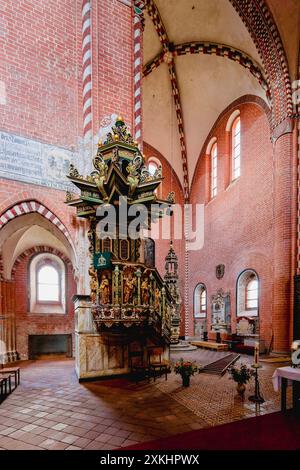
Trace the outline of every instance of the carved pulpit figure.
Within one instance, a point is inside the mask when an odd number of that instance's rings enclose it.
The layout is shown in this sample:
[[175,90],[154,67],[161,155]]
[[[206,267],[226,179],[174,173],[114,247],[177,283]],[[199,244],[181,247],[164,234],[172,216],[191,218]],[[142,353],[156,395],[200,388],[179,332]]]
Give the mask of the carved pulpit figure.
[[135,280],[132,275],[133,274],[129,274],[127,278],[125,279],[124,288],[124,296],[123,300],[125,304],[132,304],[133,302],[133,298],[135,287]]
[[100,304],[108,304],[110,300],[110,290],[109,281],[106,276],[107,275],[103,274],[99,289],[100,299]]
[[103,197],[104,201],[108,200],[108,196],[104,188],[104,183],[106,180],[108,167],[107,165],[101,157],[97,156],[96,156],[94,160],[94,165],[97,170],[99,170],[92,173],[93,179],[99,191]]
[[146,277],[142,282],[141,287],[141,291],[142,303],[143,305],[147,305],[149,304],[149,300],[150,296],[148,279]]
[[91,267],[89,268],[90,282],[90,286],[91,294],[90,292],[91,301],[94,305],[97,301],[98,291],[98,283],[97,274],[95,270]]
[[130,197],[132,196],[139,183],[139,178],[136,164],[133,162],[132,162],[127,166],[126,170],[128,173],[127,180],[129,184],[130,188],[128,195]]
[[155,292],[155,308],[159,308],[161,299],[161,296],[160,291],[158,287],[156,287]]

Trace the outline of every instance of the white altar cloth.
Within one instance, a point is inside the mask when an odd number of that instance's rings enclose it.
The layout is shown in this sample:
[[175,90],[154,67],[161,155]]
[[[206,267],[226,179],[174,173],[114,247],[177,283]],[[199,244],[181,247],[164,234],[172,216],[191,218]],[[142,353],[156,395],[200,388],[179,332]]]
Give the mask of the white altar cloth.
[[277,393],[280,389],[281,385],[281,378],[285,378],[288,379],[288,385],[292,385],[292,381],[300,381],[300,368],[294,368],[290,366],[286,366],[286,367],[277,368],[273,374],[272,378],[273,386],[274,389]]

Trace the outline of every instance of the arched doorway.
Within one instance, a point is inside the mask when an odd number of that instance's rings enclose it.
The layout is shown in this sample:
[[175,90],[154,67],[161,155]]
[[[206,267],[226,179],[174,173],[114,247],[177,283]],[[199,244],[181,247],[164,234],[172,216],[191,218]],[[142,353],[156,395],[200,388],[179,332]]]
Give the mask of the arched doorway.
[[[55,214],[44,206],[36,202],[34,204],[23,202],[4,212],[1,217],[2,225],[0,232],[0,264],[1,318],[0,339],[1,343],[0,358],[1,363],[13,362],[18,359],[29,359],[29,338],[33,336],[47,336],[56,335],[59,341],[64,334],[71,337],[74,331],[74,308],[71,300],[77,289],[74,274],[76,267],[76,259],[72,239],[67,229]],[[52,264],[60,269],[57,286],[50,280],[49,272],[43,271],[43,278],[39,279],[40,267]],[[58,288],[60,302],[56,302],[55,292]],[[48,288],[48,299],[39,294],[45,293]],[[70,356],[70,338],[68,344],[68,353]]]

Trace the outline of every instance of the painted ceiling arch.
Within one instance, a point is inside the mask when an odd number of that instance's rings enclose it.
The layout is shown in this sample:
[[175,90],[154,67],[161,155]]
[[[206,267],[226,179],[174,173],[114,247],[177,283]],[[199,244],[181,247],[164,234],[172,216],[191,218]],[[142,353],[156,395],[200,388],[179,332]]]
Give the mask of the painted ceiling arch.
[[[144,0],[144,7],[145,24],[143,42],[144,65],[143,94],[143,107],[144,139],[163,154],[174,168],[184,188],[185,197],[188,201],[191,182],[199,152],[210,129],[219,114],[231,103],[244,95],[254,95],[264,100],[272,112],[271,126],[276,137],[276,128],[285,131],[290,130],[293,110],[291,104],[291,84],[286,56],[277,26],[265,0],[180,0]],[[296,9],[295,0],[286,0],[284,9],[300,13],[300,8]],[[280,34],[288,26],[286,14],[280,20]],[[278,18],[278,0],[268,0]],[[290,57],[292,48],[288,47]],[[296,17],[293,28],[295,32]],[[276,84],[273,77],[277,77]]]

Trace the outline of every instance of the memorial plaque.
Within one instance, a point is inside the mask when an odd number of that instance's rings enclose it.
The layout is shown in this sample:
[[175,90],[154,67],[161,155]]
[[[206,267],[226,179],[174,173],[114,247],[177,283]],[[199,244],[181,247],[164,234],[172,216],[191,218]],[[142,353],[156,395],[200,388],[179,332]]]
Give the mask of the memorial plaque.
[[78,154],[69,150],[30,139],[0,131],[0,177],[41,185],[56,189],[64,190],[71,189],[72,185],[66,181],[66,176],[69,172],[70,163],[77,164]]

